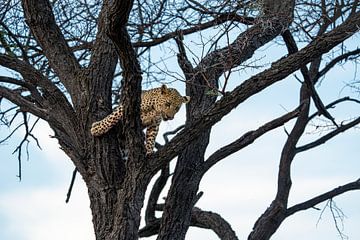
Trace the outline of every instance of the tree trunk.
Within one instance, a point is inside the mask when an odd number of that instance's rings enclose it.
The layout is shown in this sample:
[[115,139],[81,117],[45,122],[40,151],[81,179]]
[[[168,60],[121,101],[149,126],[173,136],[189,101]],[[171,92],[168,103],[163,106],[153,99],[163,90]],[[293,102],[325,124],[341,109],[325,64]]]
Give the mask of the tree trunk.
[[179,240],[184,239],[187,231],[190,225],[193,207],[198,199],[197,196],[198,189],[202,176],[201,166],[204,160],[204,154],[209,141],[210,129],[200,136],[191,146],[187,147],[178,159],[175,170],[170,189],[168,193],[161,223],[160,231],[157,239],[166,240]]
[[[143,205],[145,196],[145,192],[153,174],[146,169],[146,163],[138,164],[129,159],[125,159],[119,154],[116,158],[114,154],[120,148],[114,149],[107,148],[103,153],[101,158],[97,158],[94,162],[101,161],[102,164],[95,164],[94,173],[91,178],[85,180],[88,188],[88,192],[91,204],[90,205],[93,217],[93,222],[95,231],[96,239],[115,240],[129,240],[138,239],[138,233],[141,215],[141,209]],[[115,163],[123,163],[125,160],[125,165]]]

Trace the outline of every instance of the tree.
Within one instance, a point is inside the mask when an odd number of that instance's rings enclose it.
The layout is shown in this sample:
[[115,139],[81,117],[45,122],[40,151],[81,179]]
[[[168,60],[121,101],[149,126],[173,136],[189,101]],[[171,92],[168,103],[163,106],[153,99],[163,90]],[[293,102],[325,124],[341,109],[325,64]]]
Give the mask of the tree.
[[[330,103],[324,103],[316,89],[318,83],[325,80],[330,70],[339,64],[352,61],[357,65],[360,50],[346,47],[346,40],[356,35],[360,25],[359,1],[258,1],[126,1],[86,1],[10,0],[1,5],[0,13],[1,41],[0,65],[12,71],[13,76],[0,76],[0,101],[8,100],[13,104],[0,112],[3,125],[11,125],[15,117],[22,113],[26,135],[24,139],[37,138],[31,134],[33,126],[29,126],[28,114],[47,121],[64,152],[68,155],[87,185],[96,239],[133,239],[157,234],[159,239],[184,239],[190,225],[211,229],[222,239],[238,239],[230,224],[216,213],[203,211],[195,206],[202,193],[197,191],[202,178],[214,165],[250,145],[264,134],[293,120],[294,124],[289,132],[280,157],[276,197],[258,219],[247,239],[269,239],[277,230],[285,219],[297,212],[311,208],[338,195],[360,188],[360,179],[351,182],[293,206],[288,205],[291,182],[291,165],[296,154],[316,147],[360,123],[359,116],[341,120],[334,118],[329,109],[343,102],[359,104],[359,99],[352,97],[340,98]],[[147,82],[163,81],[164,74],[175,75],[160,68],[167,60],[157,62],[155,52],[165,46],[177,53],[177,62],[182,72],[180,77],[186,85],[186,94],[192,98],[187,107],[185,125],[173,138],[151,155],[145,156],[144,140],[139,117],[141,87]],[[220,148],[206,158],[205,153],[208,146],[212,127],[239,105],[296,72],[300,82],[299,103],[296,108],[244,134],[234,141]],[[120,100],[124,106],[124,121],[100,138],[91,137],[89,129],[93,123],[111,112],[112,105]],[[255,51],[270,42],[285,44],[288,50],[281,59],[274,61],[268,68],[256,65]],[[310,121],[316,118],[321,119],[316,126],[325,132],[317,139],[303,145],[298,143]],[[153,186],[146,208],[146,226],[140,230],[140,213],[150,181],[160,170],[161,174]],[[245,64],[258,68],[258,73],[237,85],[234,79]],[[170,177],[169,163],[177,159],[169,190],[164,204],[159,203],[159,195]],[[200,36],[203,54],[196,54],[188,40],[195,35]],[[163,211],[160,219],[155,216],[155,210]],[[20,163],[22,145],[18,147]],[[312,103],[316,110],[311,112]],[[351,84],[356,88],[356,81]]]

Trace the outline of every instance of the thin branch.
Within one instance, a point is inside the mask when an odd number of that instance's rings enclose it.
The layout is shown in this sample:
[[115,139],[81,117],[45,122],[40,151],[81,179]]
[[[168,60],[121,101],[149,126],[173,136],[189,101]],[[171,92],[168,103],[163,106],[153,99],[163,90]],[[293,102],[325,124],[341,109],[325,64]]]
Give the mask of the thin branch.
[[298,116],[300,107],[290,112],[263,125],[257,129],[252,131],[247,132],[238,139],[231,143],[221,148],[208,157],[204,164],[204,172],[205,172],[218,162],[230,155],[244,148],[252,143],[264,134],[268,132],[281,126],[290,120]]
[[23,125],[25,128],[25,134],[23,138],[19,144],[13,152],[13,154],[17,152],[18,154],[18,174],[17,176],[21,182],[22,176],[22,151],[24,143],[26,143],[26,154],[28,160],[29,158],[29,154],[28,150],[29,142],[30,142],[29,137],[33,138],[36,142],[37,146],[41,149],[38,139],[31,133],[33,129],[39,120],[39,118],[36,120],[31,128],[29,128],[27,116],[26,112],[23,112],[23,123],[20,125]]
[[[348,239],[348,236],[343,233],[344,224],[343,222],[345,215],[342,210],[338,207],[333,199],[329,199],[329,206],[334,222],[335,227],[338,233],[342,240],[344,240]],[[340,228],[339,223],[338,219],[340,219],[341,226]]]
[[[314,86],[314,82],[315,82],[309,71],[307,67],[305,65],[300,68],[301,72],[309,90],[311,93],[312,98],[319,113],[323,115],[327,118],[332,121],[335,126],[337,126],[337,124],[334,119],[331,115],[326,109],[323,103]],[[298,52],[298,48],[296,44],[296,42],[291,33],[288,29],[282,35],[287,47],[290,54],[292,54]]]
[[67,194],[65,202],[68,203],[70,199],[72,191],[73,186],[75,181],[77,172],[77,168],[76,167],[73,171],[72,177],[71,180]]
[[360,189],[360,179],[357,180],[349,183],[338,187],[332,190],[315,197],[302,203],[300,203],[288,208],[286,211],[286,216],[289,216],[300,211],[306,210],[314,207],[318,204],[325,201],[333,198],[346,192]]
[[299,153],[305,151],[323,144],[337,135],[359,124],[360,122],[360,117],[359,117],[354,120],[346,124],[343,124],[341,125],[337,128],[334,131],[330,132],[317,140],[316,140],[312,142],[296,148],[296,153]]
[[[240,22],[245,24],[250,25],[254,23],[254,18],[241,16],[235,13],[231,13],[227,14],[222,14],[212,20],[211,20],[207,22],[198,24],[193,27],[181,30],[181,31],[183,35],[187,35],[216,26],[217,26],[224,23],[228,21]],[[162,43],[170,39],[177,37],[178,33],[178,31],[173,31],[175,32],[168,33],[162,36],[146,42],[137,42],[133,43],[134,48],[135,47],[151,47]]]
[[183,41],[183,35],[182,31],[179,31],[177,37],[175,37],[175,41],[178,47],[179,51],[179,52],[177,55],[177,57],[179,65],[183,72],[186,77],[186,79],[189,79],[193,76],[189,75],[194,73],[194,69],[191,63],[188,59],[186,53],[186,52]]
[[357,49],[352,51],[350,51],[339,56],[333,59],[321,70],[319,72],[316,77],[318,79],[323,76],[331,69],[337,64],[342,61],[347,59],[353,56],[359,55],[360,53],[360,48]]
[[[326,109],[332,108],[339,103],[350,101],[348,102],[354,102],[360,104],[360,101],[356,99],[348,97],[344,97],[339,99],[338,99],[332,102],[325,106]],[[309,117],[308,121],[312,120],[315,117],[319,115],[319,112],[316,112],[309,116]]]

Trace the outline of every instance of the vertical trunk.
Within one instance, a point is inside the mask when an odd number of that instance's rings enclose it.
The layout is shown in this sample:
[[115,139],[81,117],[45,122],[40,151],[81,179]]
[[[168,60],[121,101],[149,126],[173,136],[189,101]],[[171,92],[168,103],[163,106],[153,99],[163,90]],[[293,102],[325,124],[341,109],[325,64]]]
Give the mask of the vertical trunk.
[[141,214],[141,210],[144,201],[146,189],[152,175],[140,167],[136,169],[128,166],[125,177],[121,184],[116,185],[110,184],[101,184],[101,181],[97,181],[95,177],[88,184],[88,192],[90,200],[90,206],[92,211],[94,228],[96,237],[96,239],[107,240],[131,240],[138,239],[138,232],[140,224]]
[[202,177],[201,166],[204,160],[204,154],[209,141],[210,130],[201,135],[191,146],[187,147],[177,161],[175,172],[167,198],[164,210],[159,234],[157,239],[166,240],[179,240],[184,239],[190,225],[192,210],[196,202],[198,188]]
[[[202,171],[202,166],[206,149],[208,145],[210,136],[211,129],[208,129],[197,138],[191,145],[187,146],[178,159],[171,185],[166,201],[162,218],[159,234],[157,239],[162,240],[180,240],[184,239],[190,225],[191,217],[191,213],[197,200],[197,192],[203,174]],[[190,95],[191,100],[187,106],[187,125],[194,119],[202,115],[215,101],[216,97],[206,94],[206,88],[193,85],[189,85],[187,89],[187,95]],[[201,76],[198,76],[193,82],[201,83],[204,87],[208,83],[217,88],[217,79],[205,79]]]

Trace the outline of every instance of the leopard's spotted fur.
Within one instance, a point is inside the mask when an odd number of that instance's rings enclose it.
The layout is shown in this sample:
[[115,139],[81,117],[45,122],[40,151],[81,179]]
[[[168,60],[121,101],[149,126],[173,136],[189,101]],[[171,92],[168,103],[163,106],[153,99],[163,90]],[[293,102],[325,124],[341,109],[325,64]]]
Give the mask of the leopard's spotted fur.
[[[181,96],[177,90],[173,88],[167,88],[166,85],[162,85],[161,87],[143,91],[141,97],[141,117],[142,127],[146,129],[146,153],[148,154],[152,153],[155,143],[155,139],[157,135],[161,121],[165,121],[173,119],[175,114],[178,112],[183,103],[189,103],[190,97],[186,96]],[[114,126],[115,126],[122,117],[123,113],[123,106],[121,105],[110,114],[103,119],[92,124],[91,130],[91,134],[96,137],[104,134],[110,130]]]

